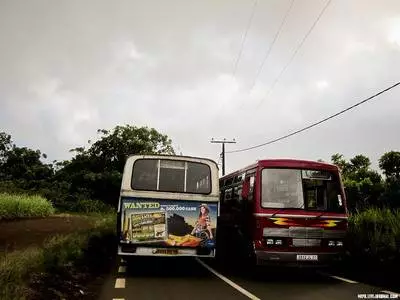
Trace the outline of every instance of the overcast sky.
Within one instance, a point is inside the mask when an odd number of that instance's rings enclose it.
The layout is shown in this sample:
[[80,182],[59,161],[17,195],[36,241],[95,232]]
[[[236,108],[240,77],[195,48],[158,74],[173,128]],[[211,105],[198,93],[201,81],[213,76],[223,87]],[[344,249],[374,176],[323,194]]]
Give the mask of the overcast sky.
[[[400,80],[400,0],[365,1],[333,0],[289,67],[271,91],[269,89],[324,6],[327,0],[297,0],[258,78],[256,74],[291,0],[259,0],[235,75],[233,70],[254,3],[250,0],[98,1],[38,1],[0,0],[0,130],[11,134],[18,145],[43,150],[52,161],[70,158],[69,149],[86,144],[87,140],[95,138],[97,128],[110,129],[117,125],[128,124],[153,127],[170,136],[176,149],[186,155],[203,156],[218,160],[221,145],[209,143],[211,138],[236,138],[237,144],[227,146],[227,150],[247,147],[278,137],[338,111]],[[372,101],[306,132],[278,143],[247,152],[227,155],[227,172],[265,158],[285,157],[329,160],[332,154],[338,152],[349,158],[359,153],[367,154],[376,166],[379,156],[388,150],[400,150],[400,87]]]

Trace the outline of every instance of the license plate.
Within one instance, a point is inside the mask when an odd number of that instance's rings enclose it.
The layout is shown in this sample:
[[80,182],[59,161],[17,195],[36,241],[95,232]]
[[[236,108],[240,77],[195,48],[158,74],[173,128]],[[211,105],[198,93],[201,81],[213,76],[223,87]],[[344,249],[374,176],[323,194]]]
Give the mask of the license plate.
[[318,255],[297,255],[297,260],[300,261],[318,261]]

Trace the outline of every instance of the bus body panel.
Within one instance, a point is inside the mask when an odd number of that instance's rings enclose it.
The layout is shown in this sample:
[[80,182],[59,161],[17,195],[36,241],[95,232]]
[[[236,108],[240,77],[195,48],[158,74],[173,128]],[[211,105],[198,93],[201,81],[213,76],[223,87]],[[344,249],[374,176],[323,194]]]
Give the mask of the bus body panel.
[[[123,256],[201,256],[214,257],[216,236],[217,218],[219,214],[218,167],[213,161],[207,159],[179,156],[150,155],[144,156],[129,156],[125,165],[119,201],[117,225],[119,235],[118,255]],[[136,160],[158,160],[173,165],[177,162],[187,163],[184,170],[185,185],[185,191],[179,192],[166,192],[155,190],[135,190],[133,181],[135,177],[133,170]],[[186,192],[187,185],[191,184],[192,190],[200,186],[195,182],[187,182],[187,178],[191,179],[187,167],[190,162],[208,166],[210,170],[206,184],[210,185],[209,192],[200,193],[192,192]],[[157,189],[160,184],[160,172],[158,168]],[[169,166],[169,172],[175,172],[177,168]],[[165,181],[169,179],[173,175],[165,177]],[[199,227],[199,223],[204,224]]]
[[[222,232],[244,232],[242,241],[247,244],[248,255],[253,255],[257,264],[280,263],[300,265],[322,265],[339,258],[343,252],[344,240],[348,225],[347,220],[348,216],[344,191],[338,168],[333,165],[323,163],[297,160],[280,160],[262,160],[248,167],[224,176],[220,179],[221,193],[221,209],[220,226],[227,229]],[[338,193],[343,201],[343,212],[307,210],[303,208],[293,209],[280,207],[280,208],[263,207],[261,203],[262,193],[262,170],[268,168],[275,169],[314,170],[327,171],[335,175],[339,183]],[[243,180],[236,184],[240,190],[249,176],[253,177],[254,183],[251,197],[252,201],[246,204],[246,199],[238,197],[240,203],[236,209],[226,199],[226,191],[230,192],[231,187],[235,188],[236,177]],[[234,189],[232,198],[236,195]]]

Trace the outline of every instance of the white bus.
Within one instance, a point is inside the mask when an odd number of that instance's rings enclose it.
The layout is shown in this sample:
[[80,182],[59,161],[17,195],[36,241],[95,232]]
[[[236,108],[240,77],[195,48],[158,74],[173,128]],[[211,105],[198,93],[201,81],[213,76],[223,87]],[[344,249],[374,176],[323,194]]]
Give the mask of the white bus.
[[136,155],[128,157],[124,169],[118,208],[118,214],[117,229],[119,233],[118,255],[123,256],[139,255],[146,256],[199,256],[214,257],[215,253],[217,218],[219,214],[219,189],[218,166],[214,161],[202,158],[168,155]]

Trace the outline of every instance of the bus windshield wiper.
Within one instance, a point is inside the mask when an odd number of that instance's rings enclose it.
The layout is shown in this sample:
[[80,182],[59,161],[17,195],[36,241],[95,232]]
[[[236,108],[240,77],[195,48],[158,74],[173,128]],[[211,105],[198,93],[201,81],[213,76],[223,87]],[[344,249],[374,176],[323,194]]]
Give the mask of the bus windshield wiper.
[[273,217],[280,212],[281,212],[286,208],[281,208],[277,210],[269,217],[272,218]]
[[323,212],[317,216],[316,215],[316,219],[318,219],[322,217],[324,215],[325,215],[326,212]]
[[[272,217],[273,217],[280,212],[284,211],[286,209],[290,209],[293,207],[282,207],[284,208],[280,208],[275,211],[271,216]],[[293,209],[304,209],[305,203],[303,203],[302,206],[296,208],[294,206]]]

